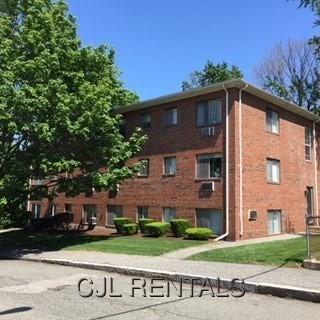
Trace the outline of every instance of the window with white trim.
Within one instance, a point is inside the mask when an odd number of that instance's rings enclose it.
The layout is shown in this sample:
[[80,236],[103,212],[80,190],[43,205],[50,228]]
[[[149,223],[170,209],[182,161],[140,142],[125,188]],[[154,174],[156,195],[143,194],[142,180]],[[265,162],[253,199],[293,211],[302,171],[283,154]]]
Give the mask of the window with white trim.
[[276,234],[281,234],[281,211],[271,210],[269,210],[268,213],[268,233],[269,235]]
[[149,174],[150,163],[149,159],[141,159],[138,161],[143,161],[146,163],[140,167],[140,172],[139,170],[138,176],[145,177],[147,177]]
[[57,205],[55,204],[51,204],[50,209],[50,216],[52,216],[56,215],[57,211]]
[[221,178],[222,174],[222,156],[219,154],[213,155],[215,154],[207,154],[203,155],[198,155],[197,158],[197,179]]
[[305,160],[310,161],[311,161],[312,141],[311,129],[305,128]]
[[172,220],[176,218],[176,210],[175,208],[171,208],[167,207],[169,208],[163,208],[163,220],[164,222],[168,222],[168,223]]
[[198,103],[197,104],[197,124],[199,127],[203,127],[221,123],[221,99],[215,99],[213,100],[202,101]]
[[41,216],[41,204],[39,203],[32,203],[31,209],[33,218],[40,218]]
[[267,159],[267,182],[274,183],[280,183],[280,162],[279,160],[271,159]]
[[170,126],[177,125],[178,113],[178,109],[176,108],[173,108],[165,110],[165,126]]
[[108,206],[107,207],[107,225],[110,226],[114,226],[113,218],[119,218],[123,217],[123,210],[122,206],[114,205],[110,205]]
[[279,134],[279,113],[270,109],[267,109],[266,112],[266,117],[267,131],[272,133]]
[[140,124],[141,128],[146,129],[146,128],[150,128],[151,126],[151,114],[149,113],[144,113],[140,115]]
[[164,174],[167,175],[174,175],[176,172],[176,157],[165,157],[164,160]]
[[92,218],[96,218],[97,216],[97,206],[95,205],[84,205],[83,208],[83,217],[84,223],[90,223]]
[[148,207],[144,206],[138,206],[137,209],[137,214],[138,220],[141,219],[147,219],[148,217]]

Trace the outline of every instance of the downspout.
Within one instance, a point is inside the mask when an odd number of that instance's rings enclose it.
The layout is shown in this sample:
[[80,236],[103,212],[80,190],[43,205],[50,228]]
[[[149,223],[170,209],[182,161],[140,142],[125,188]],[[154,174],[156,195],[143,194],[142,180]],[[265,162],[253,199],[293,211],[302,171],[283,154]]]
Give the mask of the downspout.
[[314,213],[315,215],[319,215],[319,211],[318,194],[318,172],[317,163],[316,144],[316,123],[320,121],[320,119],[319,119],[313,122],[313,145],[314,163],[314,168],[315,186],[315,191],[316,209],[316,214]]
[[246,84],[243,88],[239,90],[239,181],[239,199],[239,209],[240,229],[240,237],[242,237],[243,233],[243,173],[242,175],[243,171],[242,150],[242,91],[246,89],[249,86]]
[[225,209],[226,213],[226,232],[214,240],[217,241],[223,239],[229,235],[229,94],[227,89],[226,89],[224,84],[223,83],[222,87],[226,93],[226,104],[225,108],[226,118],[226,129],[225,133],[226,149],[226,162],[225,160],[226,166],[225,171],[226,197],[226,205]]

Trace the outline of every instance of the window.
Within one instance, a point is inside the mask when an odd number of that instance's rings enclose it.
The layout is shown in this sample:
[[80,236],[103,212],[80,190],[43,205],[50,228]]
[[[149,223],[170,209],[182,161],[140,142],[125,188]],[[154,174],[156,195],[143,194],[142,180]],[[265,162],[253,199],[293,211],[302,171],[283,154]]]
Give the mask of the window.
[[138,220],[140,219],[144,219],[148,218],[148,207],[137,207],[138,219]]
[[113,205],[111,206],[107,206],[107,225],[111,226],[115,226],[114,225],[113,219],[115,218],[119,218],[123,216],[123,213],[122,206],[119,206]]
[[197,124],[199,127],[208,126],[221,123],[221,100],[219,99],[214,99],[216,100],[211,100],[199,102],[197,105]]
[[310,161],[311,161],[312,138],[311,137],[311,130],[306,128],[305,131],[305,160]]
[[41,216],[41,204],[35,203],[32,204],[32,210],[31,208],[32,214],[32,216],[35,218],[40,218]]
[[123,118],[120,122],[119,130],[120,134],[124,137],[126,137],[126,120],[124,119]]
[[174,208],[164,208],[163,211],[163,220],[164,222],[168,222],[168,224],[171,220],[176,218],[176,209]]
[[279,211],[268,211],[268,233],[269,235],[274,234],[280,234],[281,232],[281,212]]
[[92,218],[96,218],[97,216],[97,206],[95,205],[84,205],[83,209],[84,215],[84,223],[90,223],[92,220]]
[[222,174],[222,159],[221,155],[217,155],[210,154],[206,155],[198,155],[197,158],[197,178],[200,179],[221,178]]
[[50,216],[54,216],[57,212],[57,208],[56,204],[51,204],[50,209]]
[[151,117],[150,113],[145,113],[140,115],[140,124],[141,128],[145,129],[146,128],[150,128],[151,126]]
[[43,185],[43,179],[34,179],[32,182],[33,185],[38,186]]
[[73,213],[73,208],[72,204],[65,204],[65,212],[68,212]]
[[177,108],[172,108],[174,109],[169,109],[165,110],[165,126],[169,126],[176,125],[177,123],[177,118],[178,112]]
[[212,231],[214,235],[221,235],[223,230],[222,229],[222,211],[220,210],[200,209],[196,209],[196,227],[199,227],[208,228]]
[[72,179],[73,177],[73,173],[72,172],[68,172],[67,170],[66,175],[66,179]]
[[140,170],[138,175],[144,177],[142,176],[147,176],[149,175],[149,171],[150,163],[149,159],[141,159],[138,161],[144,161],[145,163],[146,164],[142,166],[141,165]]
[[176,158],[174,157],[168,157],[164,158],[164,174],[167,175],[174,175],[176,172]]
[[267,131],[277,134],[279,133],[279,116],[278,112],[268,109],[266,111],[266,115]]
[[279,183],[280,181],[280,161],[278,160],[271,159],[267,159],[267,181],[273,183]]

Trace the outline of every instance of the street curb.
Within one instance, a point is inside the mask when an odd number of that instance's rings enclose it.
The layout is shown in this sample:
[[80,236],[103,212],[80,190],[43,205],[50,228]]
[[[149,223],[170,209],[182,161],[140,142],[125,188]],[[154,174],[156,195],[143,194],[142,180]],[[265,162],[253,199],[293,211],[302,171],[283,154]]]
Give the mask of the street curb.
[[218,287],[228,290],[220,294],[230,292],[231,296],[240,297],[240,293],[237,292],[233,294],[233,290],[273,296],[313,302],[320,303],[320,290],[280,285],[265,283],[258,283],[246,282],[245,278],[243,283],[237,282],[233,279],[225,279],[210,277],[206,277],[199,275],[186,274],[177,272],[173,272],[138,268],[123,266],[118,266],[106,264],[92,263],[62,259],[36,258],[30,257],[16,257],[8,256],[5,258],[9,258],[19,260],[45,263],[89,269],[121,274],[129,276],[134,276],[148,278],[160,278],[169,281],[191,283],[191,281],[195,284],[209,283],[214,287]]

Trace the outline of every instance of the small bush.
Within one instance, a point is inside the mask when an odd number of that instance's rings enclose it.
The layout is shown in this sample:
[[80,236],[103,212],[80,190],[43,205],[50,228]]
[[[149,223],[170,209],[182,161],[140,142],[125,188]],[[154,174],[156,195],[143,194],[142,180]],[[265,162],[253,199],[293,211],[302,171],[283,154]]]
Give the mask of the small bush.
[[60,212],[62,213],[58,213],[50,218],[50,222],[52,229],[59,230],[68,230],[68,227],[71,222],[73,222],[73,213],[69,212]]
[[30,222],[32,230],[37,231],[43,231],[48,229],[50,222],[49,224],[50,219],[48,218],[33,218],[35,219],[30,219]]
[[117,233],[122,234],[124,233],[123,225],[127,224],[131,224],[132,223],[132,219],[131,218],[127,218],[123,217],[125,218],[114,218],[113,221],[117,231]]
[[190,221],[186,219],[174,219],[170,221],[171,230],[173,234],[177,237],[181,237],[185,234],[185,230],[189,228],[190,228]]
[[134,235],[138,233],[138,225],[133,223],[129,223],[131,224],[127,224],[123,225],[124,234],[127,235]]
[[185,232],[189,239],[200,240],[206,240],[212,235],[212,231],[210,229],[206,228],[189,228],[185,230]]
[[169,230],[170,229],[170,225],[169,223],[161,222],[155,222],[147,224],[146,223],[147,233],[149,234],[156,237],[160,237],[165,235]]
[[146,234],[147,232],[146,228],[146,224],[148,224],[154,222],[154,220],[153,219],[149,219],[145,218],[146,219],[139,219],[138,224],[139,222],[139,227],[142,234]]

